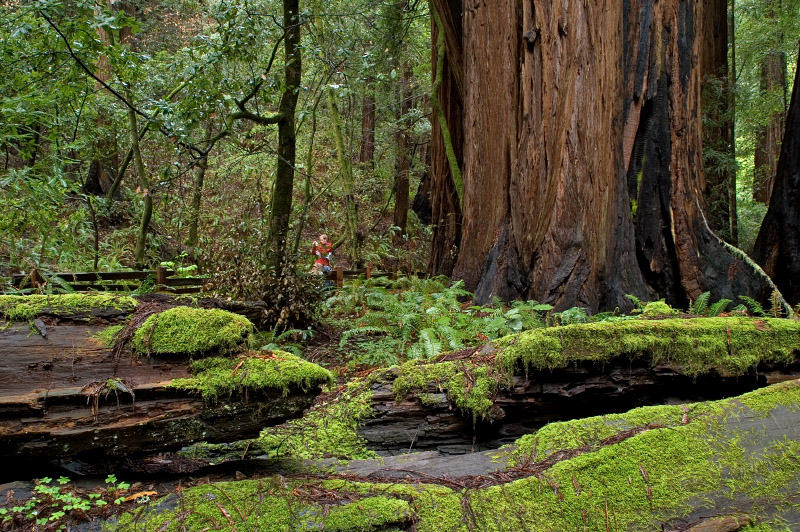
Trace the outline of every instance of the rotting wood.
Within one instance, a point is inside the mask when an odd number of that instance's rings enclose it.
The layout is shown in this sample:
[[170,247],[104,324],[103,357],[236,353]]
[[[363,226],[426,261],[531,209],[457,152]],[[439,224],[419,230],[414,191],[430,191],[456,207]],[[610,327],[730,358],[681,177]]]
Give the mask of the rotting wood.
[[693,377],[683,375],[680,367],[670,364],[653,365],[645,362],[631,362],[626,356],[606,364],[581,363],[564,370],[530,372],[516,375],[512,386],[494,397],[489,419],[474,423],[470,414],[455,410],[436,382],[427,383],[426,389],[407,397],[396,398],[391,385],[398,374],[393,370],[385,370],[372,386],[374,414],[363,422],[358,431],[366,440],[368,447],[381,454],[393,455],[410,451],[438,450],[448,455],[496,448],[553,421],[565,420],[625,411],[638,406],[661,404],[674,404],[731,397],[771,384],[800,377],[800,364],[789,366],[766,364],[744,376],[724,378],[715,373]]
[[0,360],[0,456],[21,461],[32,459],[80,458],[92,462],[121,459],[137,455],[174,450],[198,441],[228,441],[255,436],[262,428],[298,415],[312,403],[319,390],[306,392],[295,390],[284,396],[281,390],[268,390],[243,397],[237,394],[214,404],[207,404],[201,399],[166,386],[174,379],[188,376],[188,360],[175,358],[133,357],[127,352],[117,361],[110,349],[91,336],[102,328],[97,326],[73,325],[49,325],[47,339],[31,332],[27,324],[11,324],[0,333],[0,350],[4,355]]

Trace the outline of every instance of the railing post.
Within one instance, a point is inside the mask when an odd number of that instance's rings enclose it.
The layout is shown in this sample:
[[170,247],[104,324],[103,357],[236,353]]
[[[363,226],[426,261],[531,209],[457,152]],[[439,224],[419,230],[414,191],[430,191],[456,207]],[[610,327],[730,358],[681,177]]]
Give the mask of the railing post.
[[397,280],[398,276],[398,270],[396,265],[392,265],[391,272],[392,276],[392,280]]
[[366,265],[365,270],[365,279],[370,279],[371,275],[371,269],[369,265]]
[[336,270],[336,284],[337,288],[342,288],[343,286],[343,268],[341,267],[336,267],[335,272]]
[[167,270],[165,267],[159,265],[156,269],[156,291],[161,291],[166,288]]

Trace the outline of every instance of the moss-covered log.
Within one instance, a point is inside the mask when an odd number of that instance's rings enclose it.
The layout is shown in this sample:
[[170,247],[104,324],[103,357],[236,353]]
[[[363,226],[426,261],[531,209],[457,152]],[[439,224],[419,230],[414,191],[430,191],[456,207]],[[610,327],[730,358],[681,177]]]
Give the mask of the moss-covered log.
[[[48,325],[46,337],[32,332],[33,326],[10,322],[0,335],[0,453],[2,457],[15,459],[10,467],[23,466],[26,460],[77,458],[92,462],[119,459],[141,454],[175,450],[197,441],[228,441],[255,436],[264,427],[296,417],[312,404],[321,387],[333,381],[330,372],[285,352],[248,352],[248,338],[254,326],[244,317],[218,310],[189,309],[182,307],[130,321],[143,324],[138,330],[113,326],[107,329],[82,325]],[[111,349],[115,338],[128,333],[139,353],[123,348]]]
[[525,530],[540,531],[588,530],[757,531],[797,529],[800,519],[800,382],[790,381],[731,399],[694,404],[640,408],[627,413],[548,425],[495,454],[501,469],[491,475],[459,477],[409,471],[405,481],[389,480],[377,473],[367,477],[327,475],[314,478],[271,477],[195,487],[152,503],[147,510],[113,524],[111,530],[200,530],[207,527],[223,530],[335,530],[342,531],[415,530],[420,532]]
[[270,456],[309,458],[363,458],[371,453],[394,454],[415,450],[435,450],[446,453],[461,453],[498,447],[549,422],[624,411],[637,406],[719,399],[736,395],[800,375],[796,354],[800,351],[800,322],[774,319],[725,318],[664,319],[640,319],[540,329],[505,338],[481,348],[443,355],[436,362],[414,363],[376,372],[321,400],[310,414],[290,424],[265,430],[260,441]]

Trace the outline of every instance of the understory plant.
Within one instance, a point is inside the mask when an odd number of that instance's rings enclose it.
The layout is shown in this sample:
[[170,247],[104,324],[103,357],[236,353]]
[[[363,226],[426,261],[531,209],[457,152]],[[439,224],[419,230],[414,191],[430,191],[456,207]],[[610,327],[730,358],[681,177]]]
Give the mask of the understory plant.
[[478,345],[497,338],[544,325],[544,315],[553,308],[533,301],[516,301],[508,308],[498,299],[488,306],[470,305],[461,301],[471,301],[473,295],[464,289],[463,280],[450,284],[448,278],[438,277],[430,279],[405,278],[393,283],[371,280],[355,283],[328,299],[326,304],[329,309],[336,312],[333,322],[344,327],[339,347],[351,346],[351,356],[356,362],[374,365],[392,364],[402,360],[430,359],[441,353]]

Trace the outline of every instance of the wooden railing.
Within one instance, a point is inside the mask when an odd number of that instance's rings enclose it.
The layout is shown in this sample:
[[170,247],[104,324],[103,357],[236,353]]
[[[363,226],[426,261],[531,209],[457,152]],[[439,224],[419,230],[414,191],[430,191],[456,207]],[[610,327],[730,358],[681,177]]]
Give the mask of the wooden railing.
[[337,267],[325,275],[326,280],[334,281],[337,288],[341,288],[345,279],[355,279],[364,276],[366,280],[375,277],[388,277],[393,280],[397,280],[399,274],[410,276],[425,277],[427,273],[413,271],[409,268],[394,266],[388,267],[383,270],[374,269],[368,265],[365,268],[352,270],[345,270],[341,267]]
[[[60,284],[66,284],[74,291],[78,292],[91,291],[134,291],[146,280],[152,276],[155,284],[155,291],[178,294],[199,293],[206,279],[194,277],[175,277],[176,272],[163,267],[158,267],[154,270],[136,271],[105,272],[57,273],[47,276],[42,275],[36,268],[28,274],[12,276],[12,285],[16,288],[44,288],[57,289]],[[55,276],[59,281],[51,280]]]
[[[139,288],[144,281],[152,276],[155,284],[154,291],[178,294],[201,293],[205,279],[194,277],[176,277],[174,270],[159,267],[154,270],[109,272],[57,273],[45,276],[35,269],[29,273],[12,276],[12,286],[18,289],[30,288],[39,289],[47,288],[56,289],[63,284],[68,285],[72,291],[80,292],[91,291],[133,291]],[[395,280],[401,275],[426,276],[425,272],[416,272],[404,267],[392,266],[379,270],[368,265],[364,269],[346,270],[341,267],[335,268],[324,276],[326,280],[333,281],[336,287],[341,288],[345,279],[355,279],[362,276],[367,279],[375,277],[388,277]],[[54,276],[59,281],[53,281]]]

